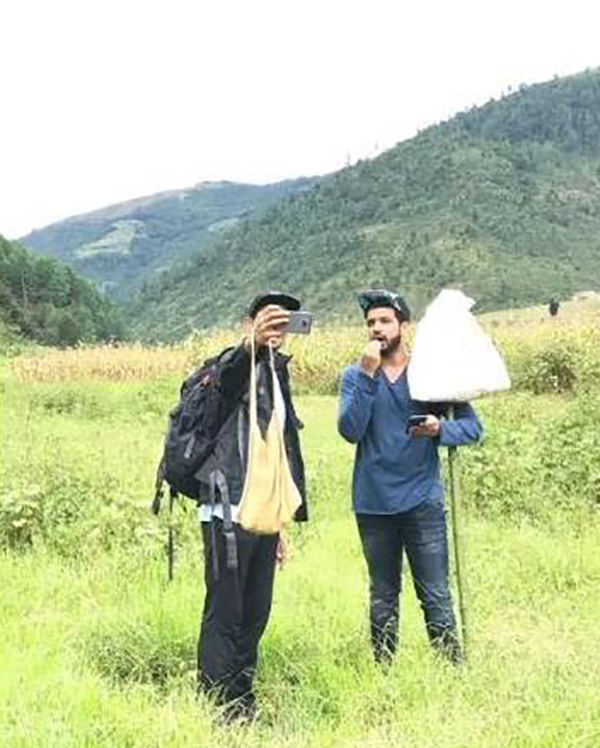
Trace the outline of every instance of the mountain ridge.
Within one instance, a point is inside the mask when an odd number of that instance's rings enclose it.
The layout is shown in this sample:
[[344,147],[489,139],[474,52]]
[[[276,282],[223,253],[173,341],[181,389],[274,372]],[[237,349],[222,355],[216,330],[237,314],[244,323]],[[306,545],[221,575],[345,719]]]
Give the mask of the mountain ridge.
[[[600,288],[600,69],[525,87],[428,128],[377,156],[304,184],[301,190],[280,196],[253,214],[237,215],[223,233],[207,231],[203,245],[140,284],[140,294],[126,306],[136,334],[145,339],[167,340],[184,336],[197,328],[228,325],[242,314],[248,299],[263,288],[278,287],[295,293],[327,323],[356,318],[355,294],[363,287],[386,285],[403,291],[417,312],[444,286],[459,287],[477,300],[480,311],[540,303],[552,295],[568,298],[582,288]],[[122,225],[119,229],[129,237],[135,226]],[[173,224],[168,229],[185,231],[185,225]]]
[[218,231],[226,231],[239,220],[287,194],[309,189],[315,178],[304,177],[265,185],[255,185],[224,180],[200,182],[191,187],[163,191],[113,204],[67,218],[31,232],[18,241],[29,249],[62,260],[116,298],[127,295],[147,279],[169,267],[172,263],[197,251]]
[[307,194],[283,200],[271,206],[263,216],[245,221],[183,267],[174,267],[155,284],[143,289],[140,301],[130,311],[139,335],[173,337],[200,328],[232,321],[243,313],[242,299],[249,298],[259,289],[278,286],[301,295],[306,305],[327,321],[356,319],[355,296],[361,287],[385,285],[404,291],[417,312],[444,286],[460,287],[479,302],[479,310],[526,306],[554,295],[567,298],[582,288],[600,286],[600,71],[596,70],[527,87],[429,128],[374,158],[322,178]]

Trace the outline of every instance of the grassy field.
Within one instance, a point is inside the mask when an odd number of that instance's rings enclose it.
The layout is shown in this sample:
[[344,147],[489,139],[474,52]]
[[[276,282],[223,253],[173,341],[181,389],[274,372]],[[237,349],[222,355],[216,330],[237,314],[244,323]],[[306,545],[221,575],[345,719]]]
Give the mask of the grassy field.
[[[368,640],[366,575],[349,502],[353,450],[335,434],[336,397],[306,393],[298,399],[312,508],[311,524],[291,530],[292,556],[278,576],[273,614],[263,645],[258,689],[264,718],[251,728],[219,728],[213,707],[194,695],[195,651],[203,592],[201,547],[194,511],[177,510],[179,545],[175,582],[166,584],[165,515],[157,523],[148,510],[166,415],[176,396],[179,374],[198,354],[197,348],[149,353],[167,364],[140,364],[139,351],[128,358],[118,349],[82,356],[78,369],[68,369],[64,353],[43,358],[48,376],[26,374],[38,356],[5,358],[0,383],[2,410],[0,512],[0,744],[3,748],[170,748],[210,746],[398,748],[594,748],[600,744],[600,653],[596,634],[600,613],[600,517],[600,400],[592,355],[579,331],[590,319],[565,322],[561,334],[581,356],[558,363],[579,367],[567,391],[523,387],[479,404],[488,432],[487,444],[461,452],[472,641],[470,665],[457,671],[435,660],[430,651],[408,574],[404,585],[401,656],[388,674],[380,673],[371,660]],[[314,358],[295,352],[303,392],[321,391],[345,354],[350,359],[361,335],[326,331]],[[545,324],[533,315],[525,324],[495,322],[492,329],[523,352],[523,334],[537,352],[553,353]],[[525,373],[540,363],[536,357],[517,362]]]

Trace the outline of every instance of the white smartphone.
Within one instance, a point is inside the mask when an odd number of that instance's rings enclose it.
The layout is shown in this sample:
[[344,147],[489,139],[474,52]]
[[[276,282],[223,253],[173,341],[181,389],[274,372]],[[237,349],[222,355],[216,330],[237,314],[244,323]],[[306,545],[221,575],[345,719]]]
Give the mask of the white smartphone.
[[310,312],[301,310],[299,311],[291,311],[289,321],[284,330],[286,333],[301,334],[308,334],[310,333],[313,320],[313,316]]

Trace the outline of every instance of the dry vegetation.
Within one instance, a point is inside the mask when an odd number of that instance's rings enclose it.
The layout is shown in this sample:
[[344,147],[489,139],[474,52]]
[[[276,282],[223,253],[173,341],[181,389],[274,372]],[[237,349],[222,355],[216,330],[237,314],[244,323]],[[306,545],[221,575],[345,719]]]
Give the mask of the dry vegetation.
[[[600,382],[600,295],[589,292],[562,305],[558,317],[550,319],[546,307],[541,307],[482,315],[480,319],[507,361],[515,387],[536,392],[572,390],[582,382]],[[12,364],[14,374],[21,382],[114,381],[148,381],[171,377],[183,378],[202,361],[239,340],[240,330],[193,335],[180,345],[145,347],[140,344],[40,350],[16,358]],[[364,342],[365,330],[360,327],[317,327],[311,336],[290,336],[288,349],[294,358],[294,381],[298,393],[334,394],[337,390],[344,365],[358,357]]]
[[193,365],[192,359],[196,351],[188,345],[151,347],[135,344],[131,345],[82,347],[63,349],[50,349],[17,358],[12,365],[13,371],[21,382],[39,382],[87,380],[118,381],[157,379],[175,374],[183,376]]

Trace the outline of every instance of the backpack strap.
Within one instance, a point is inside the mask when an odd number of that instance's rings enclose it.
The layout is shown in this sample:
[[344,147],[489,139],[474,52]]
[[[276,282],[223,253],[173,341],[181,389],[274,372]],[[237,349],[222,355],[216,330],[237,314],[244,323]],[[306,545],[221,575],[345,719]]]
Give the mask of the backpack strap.
[[[218,489],[223,509],[223,532],[226,544],[226,565],[227,569],[238,569],[237,542],[233,525],[231,507],[228,488],[226,480],[223,474],[220,470],[216,469],[209,474],[209,491],[211,508],[213,512],[216,504],[216,491]],[[214,524],[211,519],[211,538],[213,562],[213,572],[215,579],[219,579],[219,571]]]

